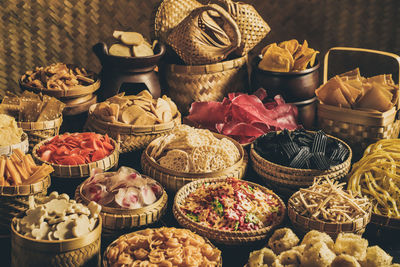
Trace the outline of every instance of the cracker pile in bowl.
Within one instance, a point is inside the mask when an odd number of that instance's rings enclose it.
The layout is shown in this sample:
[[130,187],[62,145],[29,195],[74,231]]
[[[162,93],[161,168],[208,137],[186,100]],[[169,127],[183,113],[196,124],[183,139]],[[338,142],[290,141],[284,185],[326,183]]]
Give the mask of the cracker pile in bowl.
[[94,201],[103,206],[115,208],[136,209],[151,205],[161,197],[163,193],[163,189],[156,181],[150,178],[141,176],[135,169],[123,166],[116,172],[105,172],[101,169],[93,169],[92,172],[91,177],[85,181],[82,187],[82,193],[89,201]]
[[368,246],[368,241],[360,236],[352,233],[340,233],[335,241],[325,233],[314,230],[307,233],[301,242],[291,229],[287,228],[282,228],[276,230],[270,238],[267,247],[251,252],[246,267],[270,266],[275,267],[287,266],[296,267],[304,266],[313,267],[339,267],[350,266],[359,267],[364,266],[373,267],[392,266],[392,257],[378,246]]
[[23,134],[23,130],[17,126],[17,124],[16,120],[12,117],[5,114],[0,114],[0,147],[13,145],[21,142],[22,134]]
[[71,200],[67,194],[59,194],[56,192],[52,192],[49,196],[36,199],[31,195],[29,199],[29,208],[26,213],[22,218],[17,218],[14,226],[17,232],[27,237],[39,240],[62,240],[80,237],[85,235],[94,230],[98,223],[99,214],[101,210],[101,206],[94,202],[90,202],[87,207],[73,200]]
[[293,39],[292,40],[284,41],[278,44],[274,43],[270,44],[263,48],[261,53],[262,59],[258,66],[262,70],[278,72],[282,72],[301,71],[314,66],[315,62],[316,56],[319,52],[309,47],[307,40],[304,40],[303,44],[300,44],[297,40]]
[[44,163],[41,165],[37,165],[30,154],[25,154],[19,149],[14,149],[13,154],[9,157],[4,156],[0,156],[0,186],[11,186],[28,185],[36,183],[40,181],[52,173],[54,169],[49,165]]
[[359,67],[355,69],[336,76],[332,78],[318,88],[315,92],[318,98],[322,103],[335,106],[363,110],[384,112],[390,110],[398,103],[399,95],[399,88],[394,82],[391,74],[383,74],[367,78],[360,75]]
[[144,39],[143,35],[137,32],[126,32],[117,30],[113,32],[113,37],[120,42],[111,45],[109,49],[109,54],[114,56],[129,57],[142,57],[153,56],[154,54],[153,50],[156,43],[150,44]]
[[204,173],[216,171],[225,169],[233,165],[238,162],[241,156],[239,150],[233,142],[227,138],[217,139],[210,130],[198,129],[185,125],[181,125],[174,128],[170,134],[158,138],[150,144],[149,156],[165,168],[179,172]]
[[109,264],[105,266],[174,266],[191,266],[195,267],[206,266],[219,266],[221,259],[221,251],[214,247],[202,237],[186,229],[182,229],[163,227],[162,228],[150,229],[150,228],[128,234],[119,238],[110,245],[104,255],[104,261]]
[[93,111],[93,115],[100,120],[117,124],[130,125],[136,125],[140,126],[161,124],[170,122],[179,115],[177,107],[171,99],[165,95],[162,98],[154,99],[148,90],[144,90],[136,95],[125,95],[125,93],[121,93],[108,99],[104,102],[97,104]]
[[93,84],[95,81],[94,74],[89,72],[85,69],[80,67],[70,66],[66,64],[62,63],[54,63],[49,66],[43,67],[37,67],[33,70],[28,71],[21,77],[21,81],[24,85],[40,89],[59,90],[69,90],[81,86],[87,86]]

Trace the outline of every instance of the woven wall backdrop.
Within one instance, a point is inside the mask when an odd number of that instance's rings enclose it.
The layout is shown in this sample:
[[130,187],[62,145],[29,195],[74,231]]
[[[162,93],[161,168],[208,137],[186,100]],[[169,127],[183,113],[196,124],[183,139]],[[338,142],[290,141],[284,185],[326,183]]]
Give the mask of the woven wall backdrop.
[[[150,37],[153,12],[161,0],[109,0],[105,1],[95,0],[2,0],[0,6],[0,96],[5,90],[18,91],[18,79],[26,70],[56,62],[74,63],[96,71],[100,71],[100,64],[91,50],[92,45],[100,41],[109,41],[114,29],[143,32],[145,36]],[[395,0],[246,0],[244,2],[253,4],[271,27],[272,31],[252,53],[258,53],[263,45],[273,42],[295,38],[299,40],[307,39],[312,47],[320,51],[322,56],[331,46],[347,46],[362,47],[400,53],[400,22],[396,15],[400,13],[400,1]],[[376,60],[373,65],[369,60],[362,62],[356,59],[356,63],[363,63],[376,68]],[[382,68],[387,67],[383,62]],[[340,65],[345,65],[347,60]]]

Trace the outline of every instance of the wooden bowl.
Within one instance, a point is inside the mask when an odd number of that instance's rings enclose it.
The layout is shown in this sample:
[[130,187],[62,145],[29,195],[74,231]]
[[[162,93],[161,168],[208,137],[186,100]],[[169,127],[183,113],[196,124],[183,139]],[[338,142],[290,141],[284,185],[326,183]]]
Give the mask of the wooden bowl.
[[[159,220],[166,210],[168,201],[168,196],[164,189],[163,190],[162,194],[158,200],[152,204],[138,209],[131,209],[117,208],[102,206],[100,216],[102,217],[103,225],[103,229],[107,231],[107,233],[118,233],[118,231],[123,231],[133,229],[137,227],[145,226],[154,223]],[[83,187],[87,180],[78,186],[75,192],[75,200],[86,205],[90,204],[90,200],[82,193]],[[162,188],[162,187],[158,182],[157,184]],[[141,176],[146,177],[145,174]]]
[[320,64],[317,58],[316,63],[313,67],[301,71],[283,72],[276,72],[263,70],[257,67],[261,59],[260,55],[253,60],[252,84],[252,90],[255,91],[260,88],[265,88],[269,97],[271,98],[278,94],[282,95],[286,102],[297,102],[306,100],[315,97],[315,91],[319,85],[319,70]]
[[[52,96],[61,100],[80,97],[91,94],[98,90],[100,87],[100,80],[97,75],[97,74],[91,71],[86,71],[94,77],[94,83],[87,86],[78,85],[67,90],[60,90],[42,89],[35,87],[29,86],[22,81],[22,75],[19,81],[19,85],[22,91],[27,90],[32,91],[36,93],[42,93],[47,95]],[[67,64],[68,67],[78,67],[75,65],[71,64]]]
[[180,207],[188,195],[194,191],[205,183],[215,183],[224,182],[226,178],[212,178],[210,179],[204,179],[192,182],[182,187],[177,193],[174,200],[173,212],[176,219],[181,226],[187,228],[220,244],[233,245],[245,244],[258,241],[263,240],[279,225],[282,223],[285,217],[286,209],[284,202],[282,201],[280,197],[270,190],[258,184],[246,181],[250,186],[256,187],[266,193],[271,194],[280,202],[280,211],[277,220],[270,225],[257,230],[245,231],[235,231],[221,230],[206,226],[192,220],[184,214]]
[[142,169],[145,174],[155,179],[161,183],[166,189],[169,192],[175,193],[183,186],[188,183],[201,179],[208,178],[234,177],[240,179],[243,177],[247,167],[248,158],[243,148],[239,143],[232,139],[226,136],[219,134],[213,133],[215,137],[220,138],[218,139],[226,138],[233,142],[238,149],[240,154],[240,159],[233,165],[229,168],[213,172],[205,173],[199,173],[177,172],[166,168],[157,163],[153,158],[149,156],[149,150],[152,146],[151,142],[142,154],[141,163]]

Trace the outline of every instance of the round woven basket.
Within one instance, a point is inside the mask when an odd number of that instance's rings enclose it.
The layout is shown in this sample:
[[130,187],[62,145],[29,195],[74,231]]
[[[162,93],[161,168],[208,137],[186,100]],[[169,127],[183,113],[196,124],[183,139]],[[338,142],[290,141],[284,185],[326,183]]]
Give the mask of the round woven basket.
[[221,178],[234,177],[240,179],[243,177],[247,167],[248,159],[247,155],[244,150],[242,146],[234,140],[228,137],[219,134],[213,133],[215,137],[220,138],[218,139],[226,138],[233,142],[238,149],[240,154],[240,159],[232,166],[226,169],[218,171],[206,173],[193,173],[177,172],[163,167],[159,164],[151,157],[149,155],[149,149],[153,146],[149,145],[143,153],[142,152],[141,163],[142,169],[145,174],[160,182],[164,186],[168,192],[174,193],[178,191],[184,185],[196,180],[207,178]]
[[[103,228],[108,234],[117,233],[121,231],[133,229],[133,228],[148,225],[158,221],[165,212],[167,207],[168,199],[167,193],[163,189],[163,194],[157,201],[150,205],[142,208],[136,209],[131,209],[115,208],[103,206],[100,214],[102,218],[103,224]],[[86,198],[82,192],[82,191],[85,182],[78,186],[75,192],[75,200],[86,205],[91,201]]]
[[283,222],[286,211],[285,205],[281,198],[270,190],[255,183],[249,182],[247,181],[248,184],[261,190],[266,193],[271,194],[280,202],[280,210],[278,219],[271,225],[257,230],[247,231],[234,231],[220,230],[202,225],[192,220],[185,215],[180,208],[187,196],[205,183],[209,183],[212,184],[225,181],[225,178],[212,178],[210,179],[198,180],[186,185],[179,190],[175,196],[173,208],[173,213],[176,219],[181,226],[189,229],[218,243],[229,245],[233,245],[244,244],[265,239],[270,232]]
[[160,124],[145,126],[134,126],[126,124],[118,124],[107,122],[97,119],[93,114],[96,105],[92,105],[89,110],[89,115],[85,126],[85,130],[92,131],[102,134],[107,134],[111,137],[118,141],[120,148],[121,153],[125,153],[134,151],[146,148],[149,143],[155,139],[168,133],[177,125],[181,124],[181,116],[179,112],[176,116],[171,122]]
[[[123,235],[122,235],[111,243],[104,252],[103,259],[102,264],[103,262],[103,267],[111,267],[107,260],[107,258],[106,256],[111,248],[114,247],[117,242],[119,242],[119,240],[129,240],[130,235],[144,231],[145,230],[141,230],[135,232]],[[212,246],[210,247],[216,248],[208,239],[203,236],[202,237],[206,242],[207,243],[210,245]],[[220,261],[218,265],[215,267],[222,267],[222,257],[220,257]]]
[[46,240],[38,240],[23,236],[15,230],[16,218],[14,218],[11,224],[11,230],[12,234],[11,239],[11,264],[13,267],[28,266],[91,266],[96,267],[100,266],[101,256],[100,252],[101,246],[100,246],[102,223],[99,216],[98,224],[93,231],[81,237],[72,239],[52,241]]
[[327,233],[329,235],[335,240],[338,234],[342,232],[348,233],[352,233],[362,235],[364,232],[367,225],[371,220],[371,215],[372,207],[370,207],[368,212],[362,217],[347,223],[330,223],[319,220],[309,218],[301,215],[297,212],[293,206],[291,199],[299,194],[299,192],[297,192],[289,199],[287,208],[288,212],[288,216],[293,225],[297,230],[303,234],[311,230],[316,230]]
[[350,169],[352,154],[352,150],[346,143],[339,139],[328,135],[329,138],[332,138],[340,142],[349,150],[349,154],[346,160],[342,163],[332,167],[328,170],[306,169],[300,169],[288,167],[273,163],[260,156],[254,149],[254,144],[251,145],[250,155],[252,166],[255,171],[266,183],[275,185],[276,186],[281,186],[295,190],[301,187],[306,187],[311,186],[315,178],[324,178],[324,177],[337,180],[344,178]]
[[374,224],[380,227],[381,228],[385,228],[391,230],[395,230],[399,231],[400,229],[400,218],[394,218],[377,214],[372,212],[371,221],[370,223]]
[[24,132],[21,137],[21,142],[19,142],[19,143],[7,146],[4,146],[0,147],[0,155],[10,156],[13,152],[14,149],[20,149],[24,154],[28,153],[29,149],[28,135]]
[[246,56],[234,59],[213,64],[192,66],[188,65],[166,65],[165,74],[166,81],[171,99],[176,103],[182,114],[187,114],[191,104],[196,101],[221,101],[228,93],[233,92],[243,91],[247,90],[248,86],[247,54]]
[[[94,72],[88,71],[88,74],[91,74],[94,78],[94,83],[90,85],[86,86],[79,85],[74,87],[67,90],[60,90],[42,89],[26,85],[26,84],[22,82],[22,76],[19,80],[19,84],[22,91],[27,90],[32,91],[36,93],[41,93],[61,99],[60,100],[80,97],[91,94],[98,90],[100,86],[100,80],[97,75]],[[67,64],[68,67],[76,67],[75,65]]]
[[50,176],[46,176],[45,178],[36,183],[28,185],[12,186],[0,186],[0,236],[9,236],[10,223],[12,218],[24,211],[29,207],[28,201],[30,196],[44,196],[47,194],[47,190],[50,185],[51,181]]
[[27,133],[29,140],[29,148],[32,149],[37,144],[51,137],[58,135],[63,120],[61,116],[53,120],[40,122],[17,122],[18,126],[18,127],[22,128],[25,133]]

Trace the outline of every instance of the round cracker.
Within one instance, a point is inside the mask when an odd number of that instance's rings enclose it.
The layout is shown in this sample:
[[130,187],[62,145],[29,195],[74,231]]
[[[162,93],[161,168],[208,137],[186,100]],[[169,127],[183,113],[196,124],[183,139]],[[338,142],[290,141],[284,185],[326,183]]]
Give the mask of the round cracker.
[[136,45],[132,47],[132,52],[135,57],[142,57],[153,56],[154,54],[152,48],[143,43],[144,44],[139,45]]
[[130,47],[127,46],[122,44],[116,43],[118,44],[113,44],[109,49],[109,54],[115,56],[127,57],[131,57],[131,51]]
[[129,45],[133,45],[137,46],[142,44],[144,41],[142,34],[135,32],[123,32],[120,37],[121,40],[124,44]]

